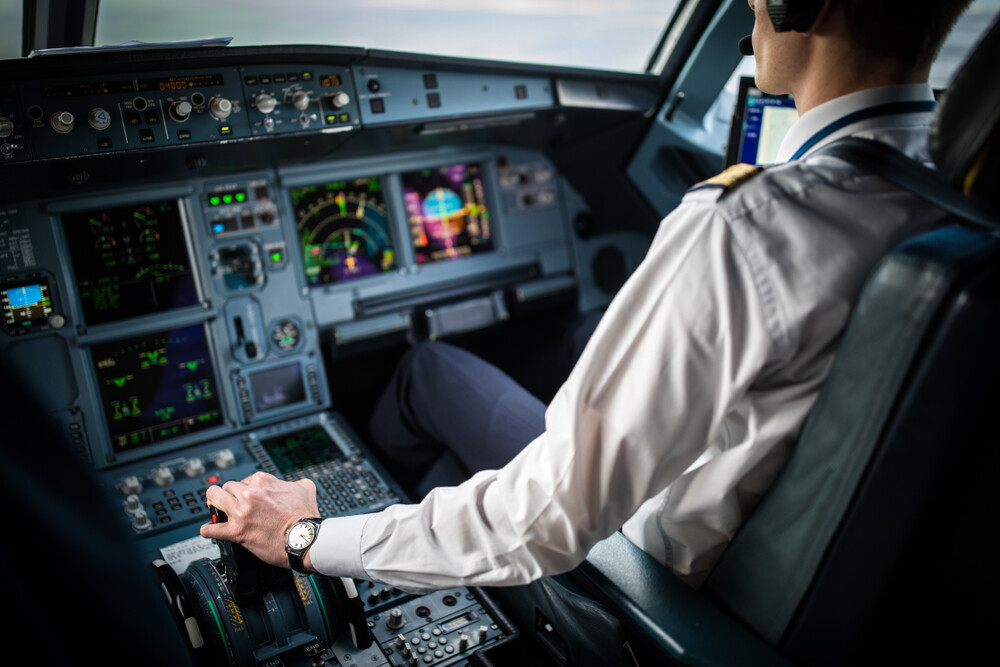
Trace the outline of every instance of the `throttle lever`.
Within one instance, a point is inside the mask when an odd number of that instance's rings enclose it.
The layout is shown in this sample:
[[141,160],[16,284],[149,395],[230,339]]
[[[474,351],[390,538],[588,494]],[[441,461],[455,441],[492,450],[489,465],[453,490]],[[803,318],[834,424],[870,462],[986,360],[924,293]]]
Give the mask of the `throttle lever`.
[[[227,540],[216,540],[220,550],[221,574],[228,584],[238,601],[257,596],[263,591],[291,581],[293,577],[291,571],[264,563],[245,547]],[[228,521],[228,515],[223,511],[213,506],[209,506],[212,523],[224,523]]]
[[[334,594],[334,598],[347,624],[352,643],[356,649],[362,650],[368,648],[373,642],[373,637],[366,616],[363,602],[353,579],[344,577],[324,577]],[[323,575],[312,575],[318,578]]]

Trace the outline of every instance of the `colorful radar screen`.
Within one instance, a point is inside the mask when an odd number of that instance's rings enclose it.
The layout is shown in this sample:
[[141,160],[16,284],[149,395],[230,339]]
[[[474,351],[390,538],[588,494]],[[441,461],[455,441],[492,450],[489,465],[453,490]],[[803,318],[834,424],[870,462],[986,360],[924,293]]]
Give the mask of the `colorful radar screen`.
[[91,325],[113,322],[128,318],[195,305],[198,299],[185,235],[177,201],[167,201],[68,215],[62,220],[86,322]]
[[486,202],[481,167],[475,164],[459,164],[446,167],[411,172],[402,174],[402,183],[407,216],[416,262],[420,264],[458,258],[494,249],[490,217]]
[[223,416],[204,328],[199,324],[92,346],[91,351],[110,437],[115,451],[129,450],[196,432],[223,423]]
[[0,307],[3,313],[4,324],[7,330],[12,333],[27,331],[36,327],[45,325],[53,310],[52,302],[49,285],[46,279],[19,282],[4,286],[0,286]]
[[380,180],[373,177],[292,188],[290,194],[293,205],[299,242],[303,254],[307,285],[315,287],[362,278],[393,270],[396,265],[395,252],[390,238]]

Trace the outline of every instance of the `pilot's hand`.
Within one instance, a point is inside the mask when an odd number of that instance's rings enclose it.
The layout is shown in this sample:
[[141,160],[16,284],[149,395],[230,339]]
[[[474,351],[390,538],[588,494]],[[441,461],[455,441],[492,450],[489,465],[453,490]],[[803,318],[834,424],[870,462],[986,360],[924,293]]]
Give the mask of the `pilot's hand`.
[[[208,488],[206,496],[209,505],[225,513],[228,518],[225,522],[202,525],[200,531],[203,537],[230,541],[241,544],[266,563],[288,568],[288,561],[285,549],[285,534],[288,528],[300,518],[320,516],[316,499],[316,487],[309,478],[288,483],[261,471],[240,481],[228,481],[221,487],[214,485]],[[304,565],[309,566],[308,552]]]

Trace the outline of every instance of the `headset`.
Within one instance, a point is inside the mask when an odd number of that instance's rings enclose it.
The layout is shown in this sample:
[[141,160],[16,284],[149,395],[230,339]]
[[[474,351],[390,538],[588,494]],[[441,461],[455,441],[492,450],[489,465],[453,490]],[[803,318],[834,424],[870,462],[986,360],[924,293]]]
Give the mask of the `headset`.
[[[800,32],[806,32],[811,28],[823,4],[823,0],[767,0],[767,9],[768,15],[776,32],[786,32],[792,30]],[[753,56],[752,36],[748,35],[739,40],[738,49],[743,56]]]
[[800,32],[806,32],[811,28],[823,4],[823,0],[767,0],[767,12],[776,32],[784,32],[792,30]]

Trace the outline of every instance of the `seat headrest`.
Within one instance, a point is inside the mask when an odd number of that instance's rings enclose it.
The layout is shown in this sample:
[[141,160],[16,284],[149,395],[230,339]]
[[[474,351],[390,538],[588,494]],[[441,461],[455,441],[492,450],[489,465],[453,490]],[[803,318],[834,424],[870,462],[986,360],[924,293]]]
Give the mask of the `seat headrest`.
[[1000,20],[997,20],[957,73],[938,107],[929,138],[929,149],[936,166],[945,178],[964,193],[982,200],[993,208],[1000,208],[1000,79],[997,70],[1000,59]]

